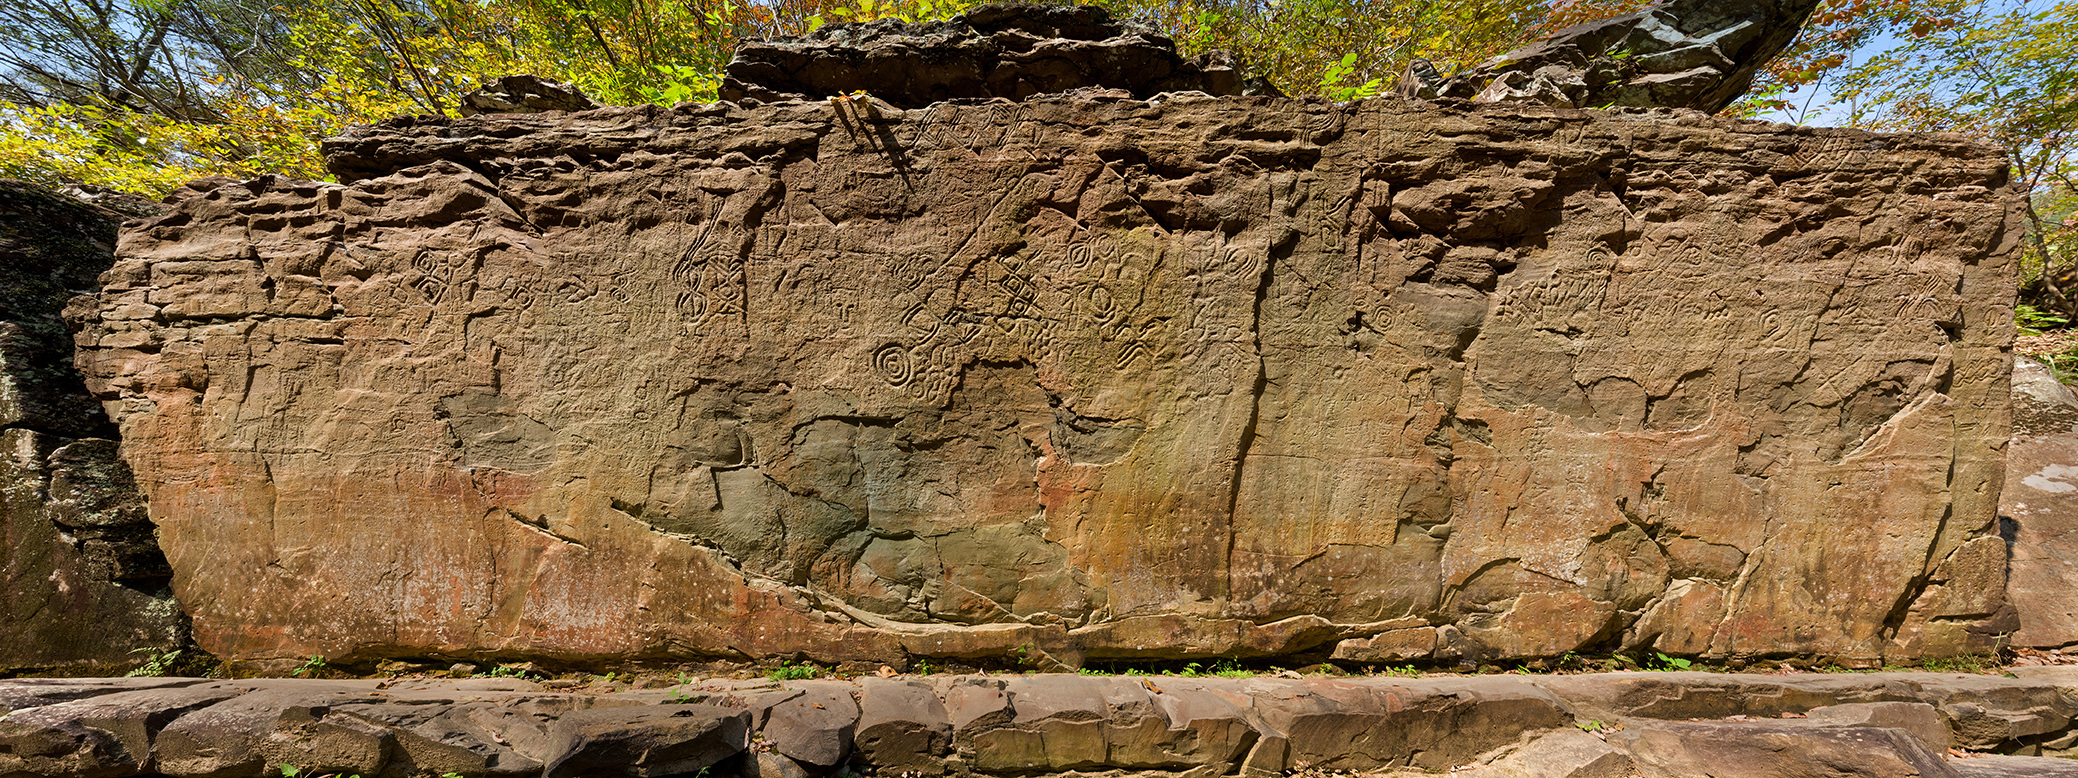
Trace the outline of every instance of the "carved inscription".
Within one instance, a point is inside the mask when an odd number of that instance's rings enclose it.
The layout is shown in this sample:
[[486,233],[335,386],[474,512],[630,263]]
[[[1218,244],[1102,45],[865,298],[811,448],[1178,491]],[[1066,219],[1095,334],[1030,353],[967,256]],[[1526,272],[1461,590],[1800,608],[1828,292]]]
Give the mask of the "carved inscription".
[[1497,321],[1539,328],[1563,329],[1572,326],[1579,315],[1597,309],[1608,292],[1617,264],[1616,257],[1604,247],[1590,248],[1580,260],[1560,266],[1544,279],[1504,289],[1495,304],[1494,316]]

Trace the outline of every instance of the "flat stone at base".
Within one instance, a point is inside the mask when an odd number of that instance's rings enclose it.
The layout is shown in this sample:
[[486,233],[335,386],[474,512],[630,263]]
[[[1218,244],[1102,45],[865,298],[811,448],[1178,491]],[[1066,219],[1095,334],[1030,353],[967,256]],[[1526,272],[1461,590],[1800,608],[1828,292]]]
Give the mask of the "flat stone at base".
[[2078,778],[2078,760],[2046,757],[1994,756],[1980,756],[1968,758],[1950,758],[1949,764],[1961,778]]
[[1556,730],[1538,737],[1522,747],[1492,762],[1453,772],[1453,778],[1629,778],[1635,774],[1633,760],[1603,740],[1584,730],[1568,728]]
[[1856,727],[1814,727],[1774,721],[1733,721],[1677,722],[1629,720],[1625,728],[1610,736],[1610,742],[1628,752],[1646,778],[1803,778],[1807,776],[1853,776],[1857,778],[1961,778],[1940,755],[1901,729]]
[[748,747],[749,719],[748,712],[708,705],[683,705],[600,709],[574,712],[561,717],[550,731],[558,753],[542,771],[543,778],[577,778],[581,776],[628,776],[632,778],[651,778],[699,771],[743,751]]
[[951,727],[945,707],[927,685],[911,681],[869,678],[861,681],[860,717],[854,733],[854,746],[866,762],[903,772],[943,772],[941,759],[950,741]]
[[110,776],[138,774],[150,762],[152,742],[160,730],[184,714],[236,696],[238,691],[220,688],[177,688],[121,692],[77,701],[17,711],[0,718],[0,775],[11,776],[21,773],[37,775]]

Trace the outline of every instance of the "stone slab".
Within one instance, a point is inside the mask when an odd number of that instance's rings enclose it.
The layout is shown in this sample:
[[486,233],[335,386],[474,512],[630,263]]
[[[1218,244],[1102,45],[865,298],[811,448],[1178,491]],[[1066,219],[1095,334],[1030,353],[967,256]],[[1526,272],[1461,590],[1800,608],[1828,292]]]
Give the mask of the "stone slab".
[[[2078,741],[2078,730],[2050,699],[2078,697],[2078,674],[2035,667],[2025,678],[1919,673],[1778,676],[1651,673],[1543,677],[1285,678],[1096,677],[1054,674],[769,682],[696,680],[661,703],[657,691],[587,693],[484,689],[465,681],[186,680],[152,686],[125,679],[74,680],[58,695],[49,681],[0,681],[0,697],[33,703],[0,717],[0,775],[94,778],[155,775],[220,778],[271,775],[278,764],[351,774],[574,775],[660,776],[701,771],[795,778],[842,769],[934,776],[1020,776],[1043,773],[1271,776],[1306,770],[1470,775],[1479,778],[1590,778],[1825,775],[1843,778],[1970,775],[1999,763],[1984,756],[2049,753]],[[754,691],[786,693],[760,717],[740,694]],[[1704,764],[1745,772],[1685,772]],[[1952,744],[1960,758],[1939,758]]]
[[2078,643],[2078,574],[2078,394],[2058,382],[2044,365],[2029,359],[2016,360],[2014,379],[2015,434],[2007,452],[2007,472],[2000,502],[2003,531],[2010,540],[2012,555],[2006,593],[2016,611],[2017,628],[2010,637],[2015,646],[2054,648]]

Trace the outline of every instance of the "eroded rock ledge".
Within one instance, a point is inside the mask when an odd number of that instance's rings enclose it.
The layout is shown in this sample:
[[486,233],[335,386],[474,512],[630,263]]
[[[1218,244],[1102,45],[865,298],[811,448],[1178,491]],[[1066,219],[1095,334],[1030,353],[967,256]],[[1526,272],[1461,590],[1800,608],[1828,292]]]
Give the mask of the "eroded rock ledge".
[[1863,661],[1984,650],[2012,625],[2000,593],[2006,548],[1992,526],[2007,430],[2013,219],[2002,155],[1961,140],[1726,121],[1693,113],[1174,96],[1065,96],[900,109],[866,100],[394,121],[327,144],[342,185],[264,179],[216,188],[129,232],[99,298],[76,305],[84,370],[118,420],[203,646],[227,658],[800,656],[826,661],[1027,655],[1069,666],[1096,659],[1333,654],[1350,661],[1450,661],[1634,648],[1684,655],[1808,655]]
[[854,681],[690,681],[671,688],[618,692],[512,679],[359,681],[114,679],[0,681],[0,776],[215,778],[274,775],[279,765],[365,776],[810,776],[848,772],[875,775],[1277,776],[1304,769],[1515,778],[1838,776],[1842,778],[2078,777],[2078,762],[2035,755],[2070,755],[2078,741],[2078,674],[2071,668],[2021,668],[2017,678],[1954,674],[1730,675],[1694,673],[1408,678],[1203,678],[1046,675],[865,678]]

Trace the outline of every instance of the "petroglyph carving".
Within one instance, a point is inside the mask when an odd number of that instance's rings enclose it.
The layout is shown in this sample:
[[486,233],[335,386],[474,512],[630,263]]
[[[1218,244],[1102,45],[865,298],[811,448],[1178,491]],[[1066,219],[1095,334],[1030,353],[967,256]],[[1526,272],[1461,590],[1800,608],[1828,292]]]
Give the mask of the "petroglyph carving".
[[[1874,658],[1989,649],[1990,634],[1905,608],[1930,586],[1927,571],[1994,524],[1987,492],[1998,477],[2012,222],[2000,152],[1944,136],[1857,136],[1798,160],[1810,132],[1697,117],[1372,101],[1332,111],[1297,101],[1106,95],[883,110],[886,136],[946,146],[901,158],[858,144],[823,102],[596,110],[581,115],[388,123],[329,146],[356,211],[319,196],[223,187],[136,231],[86,318],[82,362],[125,431],[205,647],[229,657],[519,650],[544,656],[808,656],[823,660],[1003,656],[1024,643],[1067,665],[1086,657],[1290,654],[1394,630],[1434,630],[1431,659],[1527,657],[1619,644],[1644,650]],[[334,221],[360,270],[322,280],[340,311],[323,320],[286,314],[265,291],[302,241],[244,226],[260,210]],[[470,166],[496,159],[534,171],[440,223],[399,231],[397,214],[485,182]],[[190,289],[220,321],[125,317],[134,300]],[[267,572],[302,547],[331,561],[292,576]],[[1289,138],[1304,166],[1262,157],[1263,137]],[[591,161],[523,162],[580,143]],[[1012,127],[1066,127],[1039,145]],[[1849,213],[1806,219],[1818,199]]]

